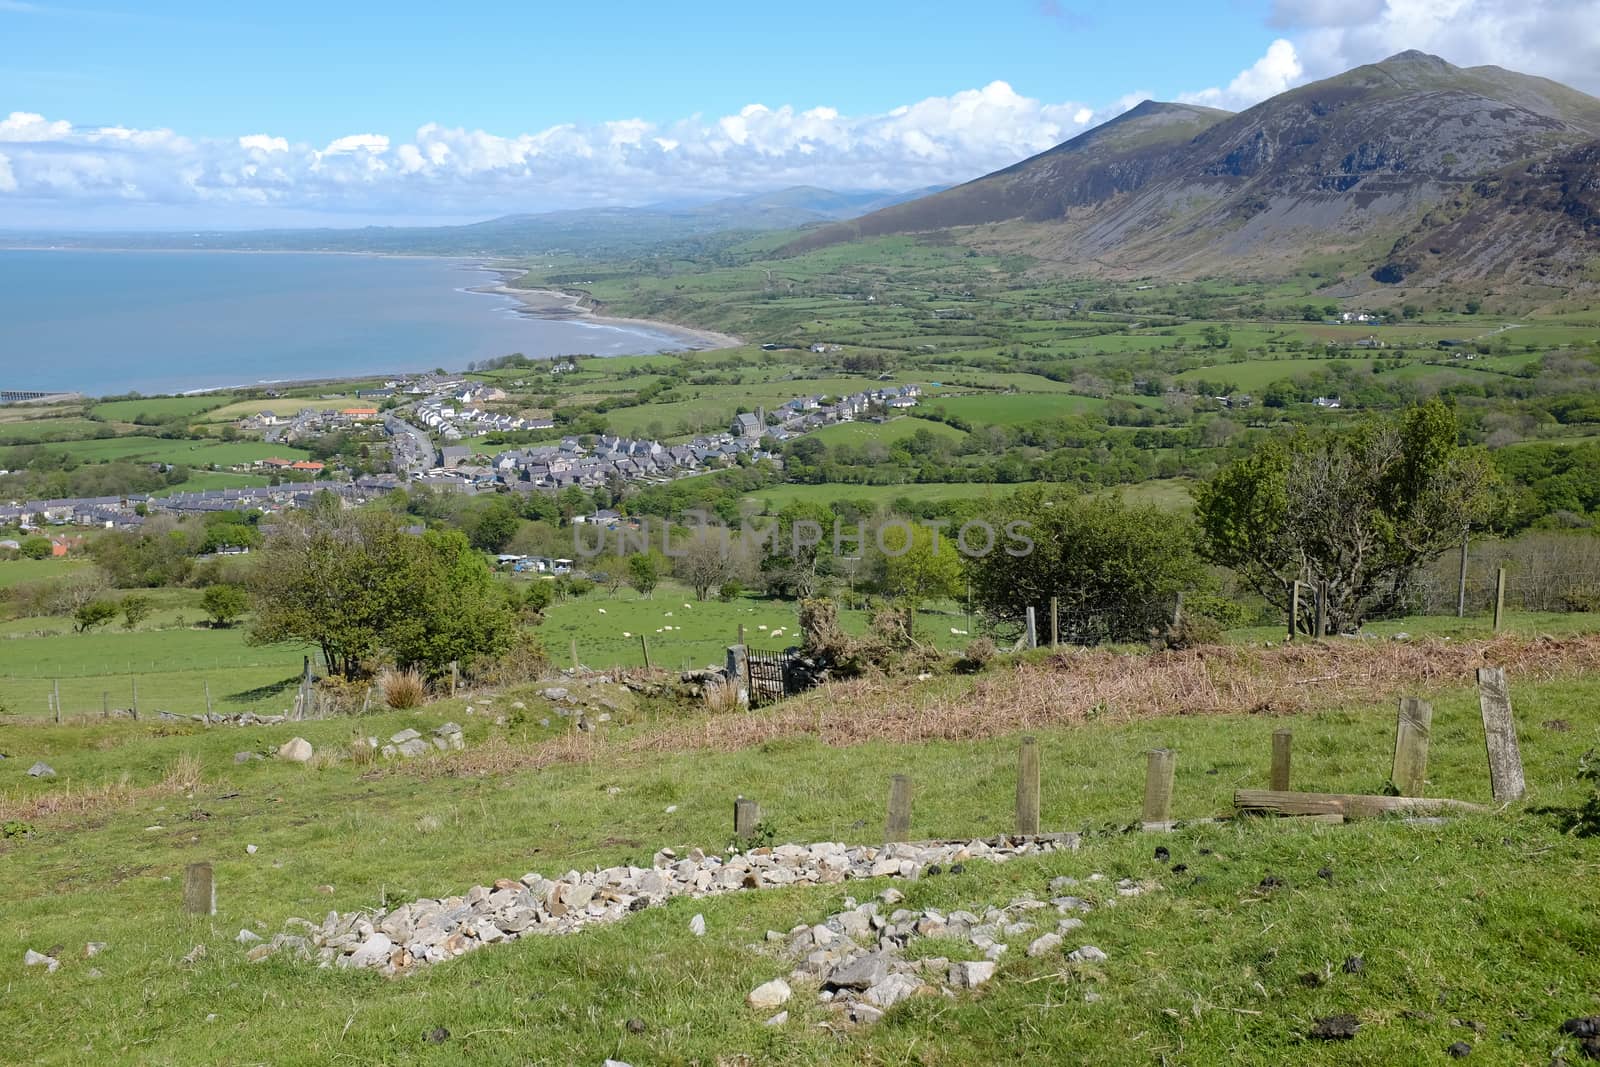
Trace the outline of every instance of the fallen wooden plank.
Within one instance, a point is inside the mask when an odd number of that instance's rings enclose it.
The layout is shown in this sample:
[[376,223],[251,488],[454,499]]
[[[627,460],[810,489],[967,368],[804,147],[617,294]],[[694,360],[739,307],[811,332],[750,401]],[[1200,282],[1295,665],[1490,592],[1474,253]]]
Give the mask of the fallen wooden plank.
[[1234,806],[1241,811],[1297,816],[1335,814],[1350,818],[1375,817],[1393,813],[1428,814],[1446,811],[1485,813],[1490,809],[1470,803],[1441,798],[1397,797],[1372,795],[1332,794],[1263,790],[1239,790],[1234,793]]

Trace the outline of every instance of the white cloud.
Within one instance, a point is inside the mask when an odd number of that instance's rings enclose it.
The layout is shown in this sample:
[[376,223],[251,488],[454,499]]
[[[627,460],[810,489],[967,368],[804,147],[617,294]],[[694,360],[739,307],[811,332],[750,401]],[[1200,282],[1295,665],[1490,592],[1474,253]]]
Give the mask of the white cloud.
[[11,168],[9,158],[5,155],[0,153],[0,193],[11,192],[17,188],[17,183]]
[[407,212],[480,215],[601,203],[639,203],[690,195],[726,195],[804,183],[846,189],[903,189],[962,181],[1048,148],[1137,101],[1120,102],[1108,112],[1074,102],[1051,104],[1018,94],[1007,82],[995,81],[981,88],[925,99],[879,114],[847,115],[832,107],[749,104],[733,114],[656,123],[632,117],[588,126],[565,124],[511,136],[429,123],[399,144],[374,131],[338,137],[320,148],[261,131],[224,139],[188,138],[172,131],[105,127],[85,128],[22,111],[0,121],[0,142],[7,143],[9,174],[0,208],[28,199],[113,213],[121,204],[205,207],[209,218],[230,207],[395,215]]
[[1234,110],[1249,107],[1298,84],[1303,79],[1304,69],[1294,45],[1288,39],[1280,38],[1273,41],[1263,56],[1233,79],[1226,88],[1209,88],[1196,92],[1180,94],[1179,101]]

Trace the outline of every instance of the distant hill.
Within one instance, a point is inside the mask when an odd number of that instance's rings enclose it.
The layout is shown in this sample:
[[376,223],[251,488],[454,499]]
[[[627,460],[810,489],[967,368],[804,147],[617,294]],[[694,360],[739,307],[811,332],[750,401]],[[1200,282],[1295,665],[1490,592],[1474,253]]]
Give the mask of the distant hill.
[[812,231],[785,247],[795,253],[865,236],[945,230],[978,247],[1025,252],[1060,267],[1109,274],[1273,273],[1321,253],[1355,256],[1382,281],[1502,277],[1517,281],[1573,280],[1600,252],[1594,216],[1595,141],[1600,140],[1600,101],[1557,83],[1492,67],[1458,68],[1435,56],[1408,52],[1279,95],[1240,113],[1147,101],[1115,120],[1011,167],[943,192]]
[[898,194],[878,191],[841,192],[811,187],[793,187],[776,191],[693,203],[662,204],[643,207],[611,207],[504,216],[468,225],[431,227],[382,227],[168,233],[124,233],[0,235],[0,245],[38,244],[42,239],[62,247],[366,252],[508,256],[565,252],[600,256],[631,254],[650,248],[723,234],[800,228],[870,212],[934,191],[927,188]]

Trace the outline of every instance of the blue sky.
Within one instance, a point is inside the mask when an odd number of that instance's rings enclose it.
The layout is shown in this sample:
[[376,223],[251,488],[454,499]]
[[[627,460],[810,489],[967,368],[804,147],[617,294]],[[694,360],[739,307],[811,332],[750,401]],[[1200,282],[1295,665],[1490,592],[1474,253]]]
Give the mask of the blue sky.
[[1021,0],[891,2],[526,4],[450,14],[446,5],[282,2],[235,13],[217,4],[101,0],[0,0],[0,228],[197,227],[451,221],[522,211],[757,191],[801,183],[843,188],[907,189],[968,179],[1059,143],[1150,96],[1242,109],[1284,89],[1414,46],[1463,64],[1494,62],[1600,91],[1600,0],[1224,0],[1208,3]]

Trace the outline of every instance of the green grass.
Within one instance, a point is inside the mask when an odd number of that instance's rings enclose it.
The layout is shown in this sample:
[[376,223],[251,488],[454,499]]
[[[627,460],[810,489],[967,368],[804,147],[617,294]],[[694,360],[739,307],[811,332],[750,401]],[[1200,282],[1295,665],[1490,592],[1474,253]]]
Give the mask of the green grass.
[[192,417],[224,406],[232,400],[231,394],[209,393],[204,395],[155,397],[103,402],[95,405],[91,411],[99,418],[125,422],[156,423],[182,417]]
[[932,410],[942,410],[975,425],[1013,425],[1101,410],[1107,405],[1105,400],[1091,397],[1057,394],[1001,394],[997,395],[954,397],[941,396],[927,401],[925,406]]
[[156,462],[197,466],[236,466],[269,458],[306,459],[311,453],[291,446],[245,440],[235,441],[171,439],[141,436],[81,441],[59,446],[83,462],[101,462],[118,460]]
[[0,560],[0,590],[28,582],[51,580],[67,577],[88,565],[85,560],[71,558],[35,560],[24,558],[9,560]]
[[[1515,687],[1531,798],[1500,816],[1458,818],[1438,826],[1379,821],[1330,827],[1257,820],[1193,827],[1168,835],[1091,836],[1081,851],[902,884],[910,908],[1003,904],[1064,874],[1150,879],[1162,888],[1094,911],[1073,941],[1100,945],[1110,960],[1088,972],[1012,950],[981,994],[908,1001],[875,1028],[830,1034],[814,995],[797,988],[788,1025],[768,1029],[742,996],[793,965],[760,948],[765,931],[815,921],[886,884],[867,882],[676,901],[605,928],[496,946],[399,981],[281,960],[251,966],[231,937],[242,927],[271,936],[285,919],[452,892],[499,877],[643,860],[660,845],[722,847],[733,794],[759,798],[780,839],[870,841],[877,836],[887,776],[906,772],[915,784],[912,837],[990,835],[1010,828],[1017,739],[832,747],[804,739],[735,752],[629,756],[618,746],[647,722],[603,730],[588,762],[491,775],[450,775],[453,756],[432,761],[441,774],[369,773],[357,766],[234,765],[234,751],[270,749],[297,732],[321,748],[451,717],[465,725],[469,751],[499,736],[515,747],[544,734],[467,717],[459,700],[415,714],[212,731],[184,725],[0,726],[0,784],[9,795],[86,790],[125,775],[135,787],[157,784],[182,754],[199,763],[204,780],[191,796],[169,791],[37,822],[31,836],[0,839],[0,895],[8,902],[0,953],[12,969],[3,1008],[9,1046],[34,1063],[539,1063],[705,1063],[743,1054],[756,1063],[1017,1063],[1444,1064],[1451,1041],[1474,1043],[1473,1063],[1548,1063],[1562,1018],[1598,1010],[1600,918],[1592,907],[1600,841],[1569,837],[1539,808],[1577,803],[1576,755],[1600,740],[1600,682],[1564,679]],[[1179,752],[1175,810],[1186,817],[1226,812],[1233,788],[1264,784],[1271,731],[1294,728],[1296,785],[1309,789],[1376,790],[1387,775],[1395,713],[1388,702],[1290,717],[1181,717],[1038,731],[1046,828],[1092,828],[1137,818],[1145,749],[1163,744]],[[1436,699],[1429,793],[1488,799],[1475,695],[1460,689]],[[218,915],[194,920],[177,914],[183,865],[203,859],[216,866]],[[1363,1022],[1355,1041],[1332,1047],[1304,1039],[1315,1017],[1351,1012]],[[57,974],[19,967],[24,949],[62,946]],[[21,774],[36,757],[51,761],[61,777],[40,783]],[[81,958],[87,940],[108,943],[92,964]],[[686,929],[695,912],[707,919],[703,939]],[[1342,973],[1350,955],[1363,956],[1362,975]],[[193,966],[178,961],[197,944],[208,950]],[[1276,892],[1257,889],[1267,874],[1286,880]],[[1537,724],[1560,717],[1571,729],[1558,734]],[[441,1025],[451,1032],[441,1045],[423,1039]],[[1308,971],[1329,976],[1316,988],[1299,980]]]
[[0,422],[0,446],[5,446],[73,441],[92,437],[99,433],[109,432],[112,428],[103,422],[81,418],[49,418],[23,421]]
[[[220,630],[205,628],[124,631],[110,628],[85,634],[0,639],[0,704],[24,716],[46,714],[46,694],[58,680],[64,713],[99,712],[106,692],[113,707],[130,707],[133,687],[137,683],[140,711],[165,709],[188,713],[204,711],[205,687],[209,685],[215,709],[230,712],[250,710],[266,714],[281,713],[293,699],[285,686],[298,676],[306,649],[285,645],[248,647],[242,627]],[[204,615],[197,608],[187,611],[187,622],[196,624]],[[63,627],[66,620],[37,620],[40,626]]]
[[809,435],[830,446],[843,444],[858,446],[870,442],[892,444],[910,437],[924,429],[939,437],[956,440],[964,436],[964,432],[948,425],[910,416],[902,416],[883,422],[853,422],[838,423],[820,428]]
[[865,501],[873,505],[888,504],[901,498],[919,502],[969,498],[998,500],[1015,491],[1016,486],[963,483],[907,483],[888,485],[827,484],[786,484],[771,487],[747,494],[744,499],[759,506],[767,513],[773,513],[792,502],[815,502],[829,504],[839,501]]

